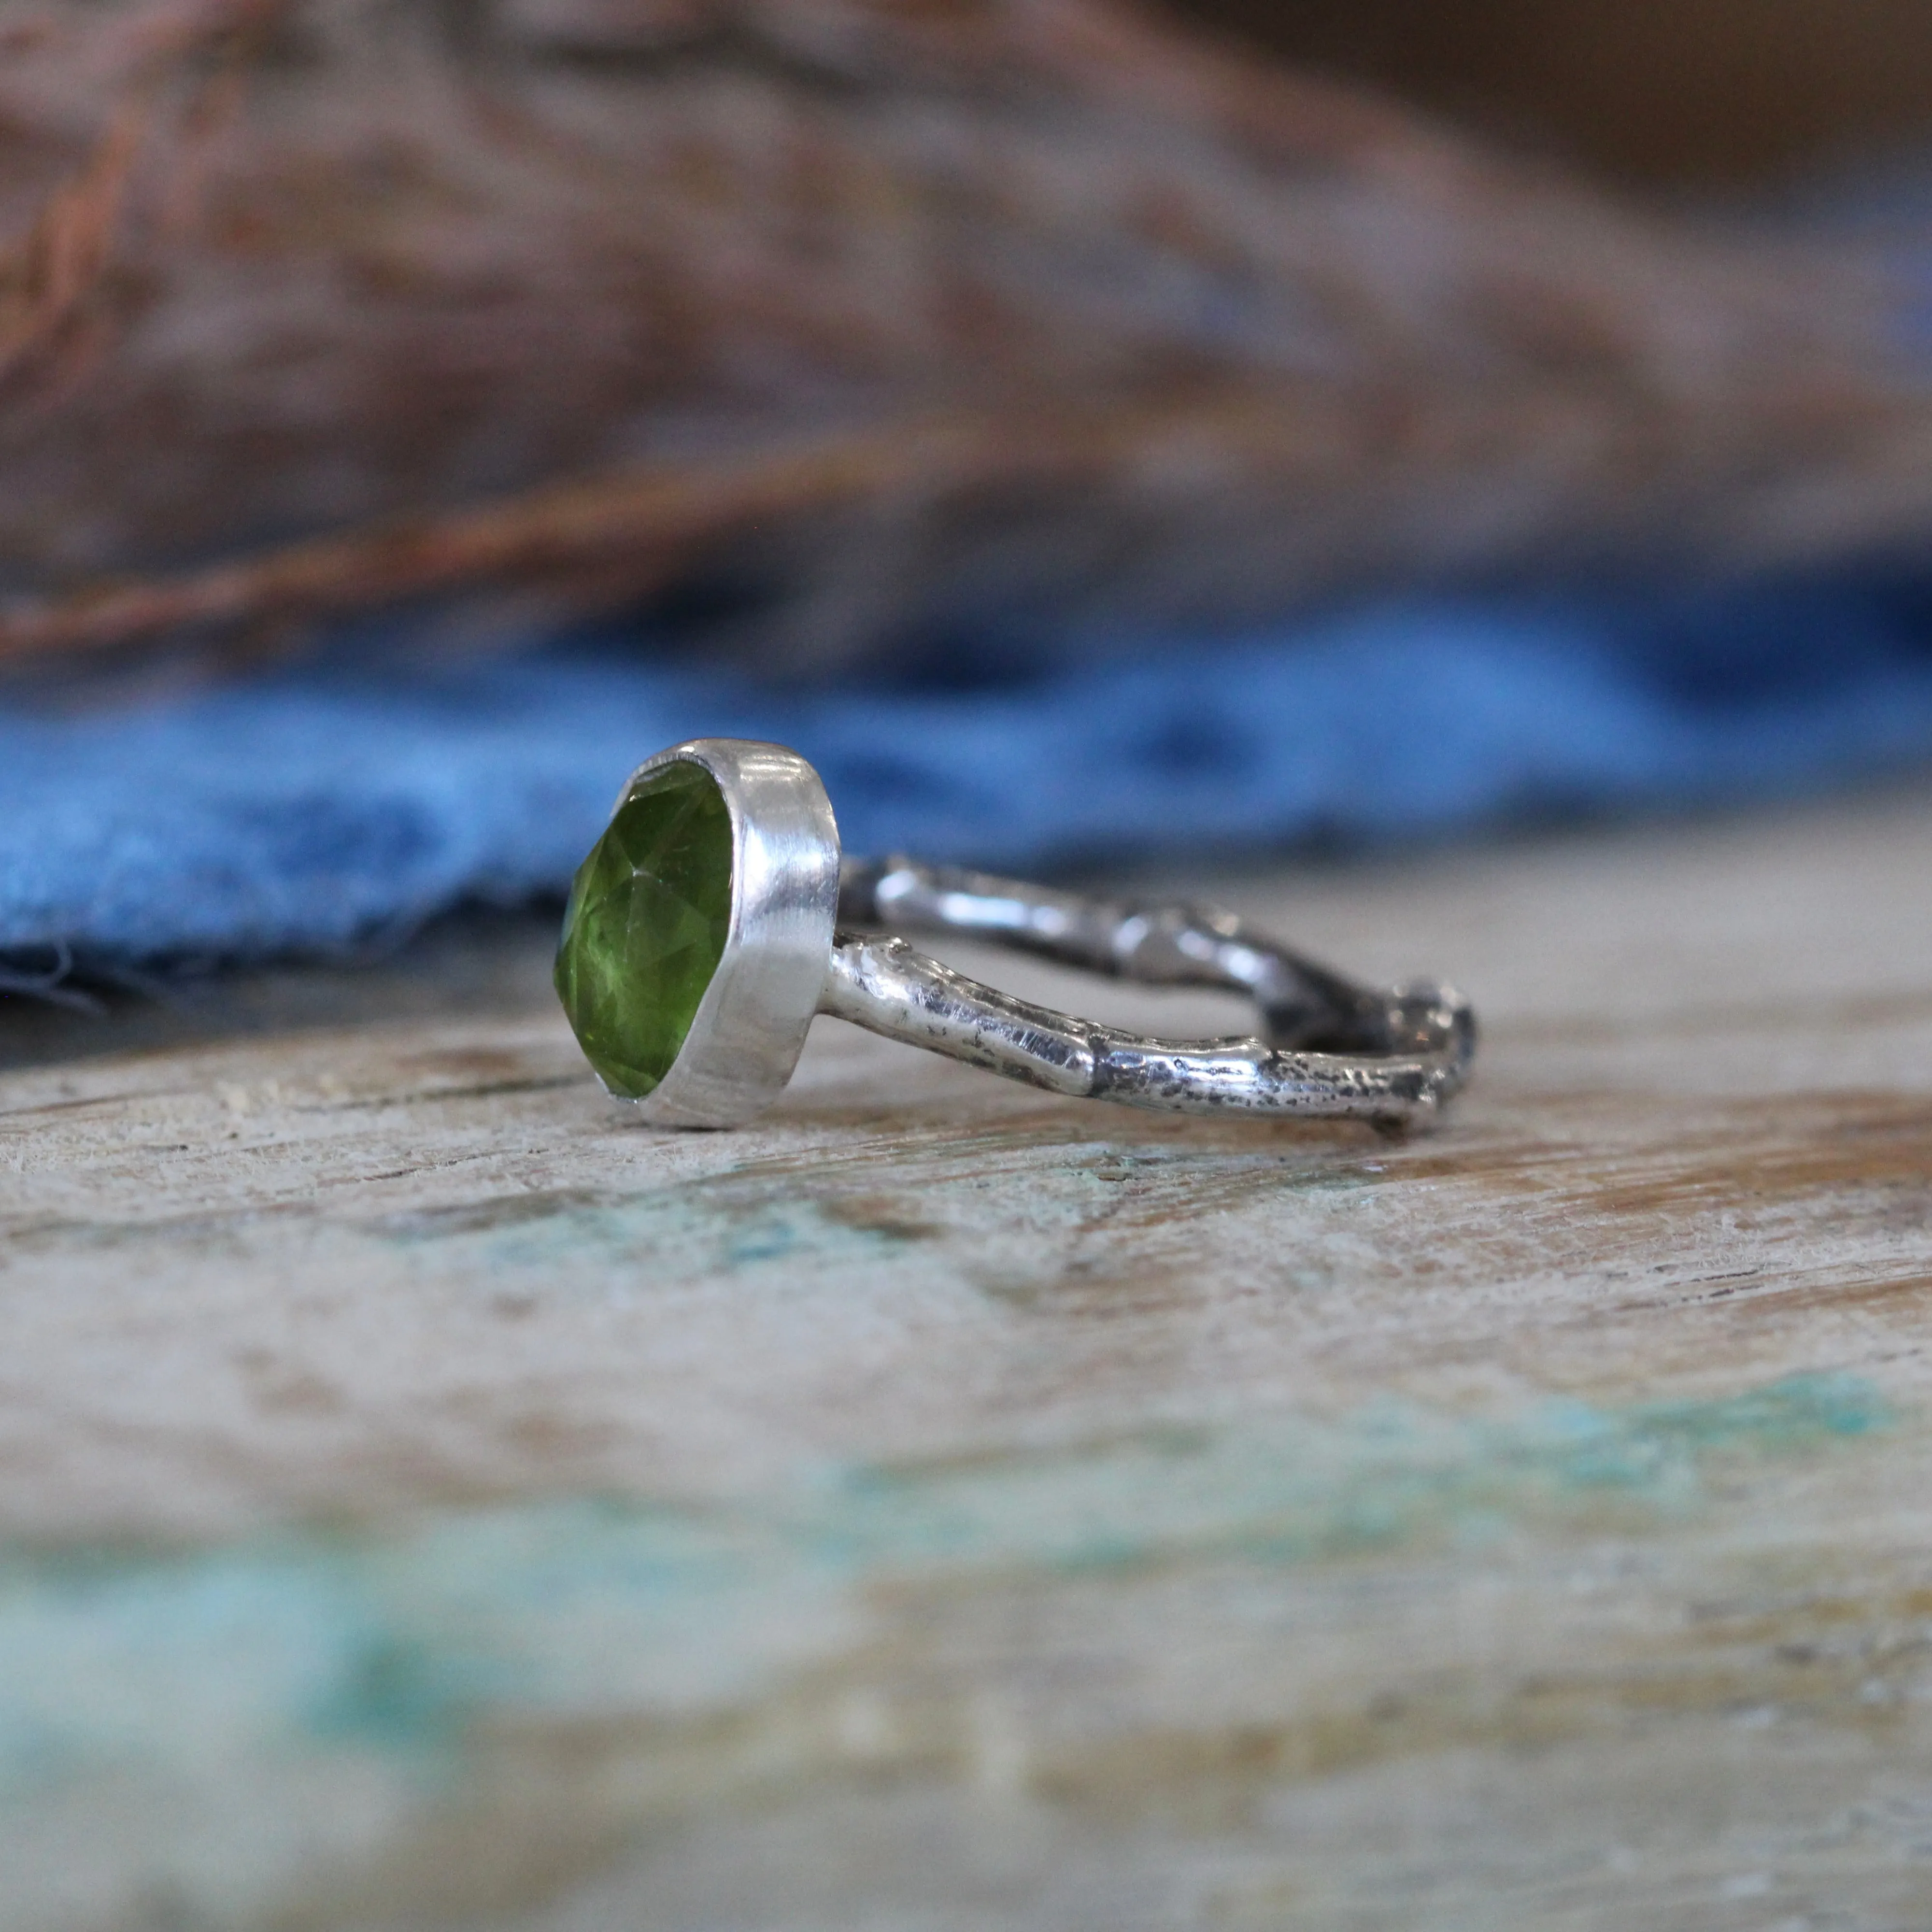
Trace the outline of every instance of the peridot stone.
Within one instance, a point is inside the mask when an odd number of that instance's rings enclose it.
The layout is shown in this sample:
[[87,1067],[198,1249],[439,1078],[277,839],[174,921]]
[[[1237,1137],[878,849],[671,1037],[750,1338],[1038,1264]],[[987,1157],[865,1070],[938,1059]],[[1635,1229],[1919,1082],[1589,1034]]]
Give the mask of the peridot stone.
[[733,838],[728,806],[716,781],[701,765],[681,760],[662,767],[630,791],[574,878],[556,964],[554,983],[572,1027],[593,1068],[613,1094],[639,1099],[656,1089],[676,1059],[724,951],[733,898]]

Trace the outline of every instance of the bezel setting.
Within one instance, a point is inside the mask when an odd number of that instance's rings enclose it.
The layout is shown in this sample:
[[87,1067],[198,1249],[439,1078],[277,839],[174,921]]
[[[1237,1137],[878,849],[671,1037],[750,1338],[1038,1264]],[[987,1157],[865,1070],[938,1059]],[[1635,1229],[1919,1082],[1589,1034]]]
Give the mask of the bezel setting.
[[620,1095],[646,1120],[668,1126],[723,1128],[742,1124],[766,1108],[788,1084],[821,998],[832,953],[838,898],[840,848],[836,818],[822,784],[808,761],[782,746],[742,740],[697,739],[670,748],[646,760],[627,778],[613,812],[640,782],[674,762],[696,763],[716,782],[729,812],[732,836],[731,909],[722,955],[674,1060],[656,1088],[640,1099]]

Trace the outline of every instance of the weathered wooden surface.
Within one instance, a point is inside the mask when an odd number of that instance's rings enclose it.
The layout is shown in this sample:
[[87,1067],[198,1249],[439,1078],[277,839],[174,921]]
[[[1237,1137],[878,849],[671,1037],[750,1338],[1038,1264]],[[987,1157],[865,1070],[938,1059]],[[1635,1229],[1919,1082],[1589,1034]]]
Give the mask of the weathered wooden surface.
[[[550,1004],[534,928],[443,935],[413,966],[264,980],[98,1020],[0,1012],[0,1888],[10,1928],[1924,1928],[1932,1905],[1932,800],[1911,797],[1756,822],[1562,839],[1390,868],[1237,878],[1234,899],[1362,971],[1446,970],[1477,995],[1490,1025],[1481,1076],[1444,1132],[1414,1142],[1159,1119],[1050,1100],[824,1023],[781,1111],[735,1136],[652,1136],[594,1092]],[[1149,1013],[1103,988],[1091,1010]]]

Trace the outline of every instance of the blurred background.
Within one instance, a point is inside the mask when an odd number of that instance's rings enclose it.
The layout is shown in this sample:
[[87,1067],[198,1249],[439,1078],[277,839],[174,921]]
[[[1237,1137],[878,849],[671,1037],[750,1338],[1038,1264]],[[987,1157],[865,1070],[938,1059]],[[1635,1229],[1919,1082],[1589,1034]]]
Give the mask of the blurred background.
[[1932,749],[1932,626],[1923,560],[1932,514],[1932,346],[1924,167],[1932,26],[1907,0],[1738,4],[1186,4],[727,5],[718,0],[499,0],[456,10],[390,0],[59,0],[9,14],[0,69],[0,948],[9,985],[362,944],[464,901],[554,895],[638,757],[695,731],[780,736],[821,764],[848,840],[1018,867],[1429,838],[1558,818],[1744,804],[1918,768]]
[[1601,0],[1483,0],[1450,10],[1410,0],[1372,0],[1366,4],[1244,4],[1244,0],[1199,0],[1176,8],[1180,16],[1246,36],[1274,56],[1379,86],[1505,142],[1560,155],[1605,179],[1672,196],[1791,184],[1820,170],[1862,166],[1886,156],[1910,160],[1932,122],[1932,27],[1912,0],[1694,0],[1689,4]]

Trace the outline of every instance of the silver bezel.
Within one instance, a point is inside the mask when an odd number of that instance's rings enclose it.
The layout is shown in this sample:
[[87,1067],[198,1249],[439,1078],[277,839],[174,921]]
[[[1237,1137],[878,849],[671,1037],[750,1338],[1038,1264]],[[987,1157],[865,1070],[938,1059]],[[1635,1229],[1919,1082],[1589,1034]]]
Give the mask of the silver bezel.
[[782,1092],[796,1065],[825,985],[832,952],[838,894],[840,848],[836,820],[822,783],[806,760],[784,746],[749,740],[702,738],[674,746],[646,760],[628,778],[616,802],[620,807],[639,782],[673,762],[692,762],[703,766],[718,784],[729,812],[733,836],[732,903],[728,936],[720,960],[675,1061],[656,1090],[632,1104],[654,1125],[725,1128],[756,1116]]

